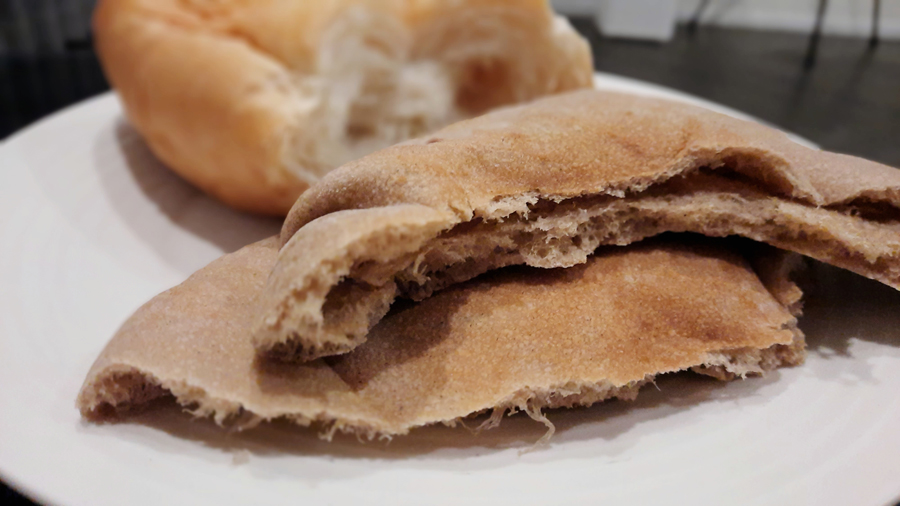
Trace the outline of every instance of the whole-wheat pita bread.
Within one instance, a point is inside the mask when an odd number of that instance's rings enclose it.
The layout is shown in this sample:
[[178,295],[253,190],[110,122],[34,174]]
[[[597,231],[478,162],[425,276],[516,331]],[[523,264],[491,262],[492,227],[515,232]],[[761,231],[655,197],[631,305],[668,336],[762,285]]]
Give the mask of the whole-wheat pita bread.
[[369,328],[385,314],[396,296],[422,299],[434,291],[498,267],[516,264],[544,267],[567,267],[581,263],[600,245],[629,243],[667,231],[688,231],[714,236],[740,235],[831,263],[900,289],[900,170],[850,156],[818,151],[798,145],[774,129],[673,102],[600,91],[581,91],[553,97],[452,125],[430,137],[407,142],[347,164],[298,199],[282,230],[283,248],[264,294],[264,311],[254,332],[254,345],[264,353],[304,359],[345,352],[364,341]]
[[261,360],[248,338],[257,310],[254,304],[277,257],[276,237],[223,257],[140,308],[117,333],[89,371],[77,404],[87,418],[101,417],[169,393],[197,414],[248,427],[262,420],[284,417],[302,425],[317,424],[327,433],[340,430],[373,436],[403,434],[413,427],[453,420],[494,408],[493,424],[507,411],[523,410],[549,424],[541,408],[583,405],[614,397],[632,399],[640,386],[658,374],[691,368],[724,379],[803,361],[804,341],[786,304],[795,302],[800,292],[786,279],[782,261],[774,259],[764,285],[743,257],[705,238],[658,241],[627,248],[609,248],[578,268],[547,270],[520,267],[499,271],[442,292],[422,302],[399,307],[372,330],[368,342],[347,355],[298,364]]

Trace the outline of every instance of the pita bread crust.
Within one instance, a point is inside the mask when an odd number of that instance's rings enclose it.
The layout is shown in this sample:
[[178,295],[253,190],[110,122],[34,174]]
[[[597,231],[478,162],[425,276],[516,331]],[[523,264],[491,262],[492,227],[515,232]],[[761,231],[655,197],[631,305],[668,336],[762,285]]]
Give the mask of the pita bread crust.
[[[426,242],[452,223],[452,215],[418,205],[399,205],[364,211],[342,211],[326,216],[310,225],[315,233],[298,237],[290,253],[292,260],[276,263],[269,278],[271,290],[264,292],[262,307],[275,307],[274,311],[269,312],[264,325],[274,333],[285,333],[292,337],[267,350],[269,354],[291,357],[316,358],[305,354],[310,350],[325,351],[328,355],[348,352],[364,341],[369,329],[385,315],[398,292],[391,269],[386,269],[384,275],[373,274],[343,291],[338,288],[340,281],[351,274],[355,258],[366,256],[374,263],[390,263],[396,259],[411,259]],[[314,329],[305,335],[303,342],[313,341],[314,345],[301,348],[292,347],[292,343],[302,342],[294,333],[295,329]],[[341,314],[339,327],[326,328],[325,323],[335,311]],[[283,300],[270,298],[270,294],[290,294]],[[332,255],[336,251],[342,251],[340,255]]]
[[[397,295],[420,299],[438,290],[495,268],[517,264],[545,267],[568,267],[582,263],[599,244],[628,244],[666,231],[693,232],[714,236],[740,235],[800,253],[900,288],[900,171],[863,159],[817,151],[796,144],[776,130],[683,104],[610,92],[578,91],[511,108],[452,125],[433,135],[392,147],[339,168],[297,201],[282,230],[281,263],[297,262],[301,251],[292,242],[316,243],[311,223],[338,210],[355,209],[359,218],[368,210],[414,204],[448,214],[453,223],[427,242],[417,255],[373,263],[365,252],[351,259],[351,280],[369,279],[374,291],[389,282],[398,285]],[[331,354],[328,343],[344,341],[345,318],[338,310],[314,326],[277,327],[261,321],[254,333],[256,346],[263,352],[279,347],[299,351],[294,358],[307,358]],[[309,319],[302,308],[291,308],[289,296],[276,290],[274,278],[265,295],[270,304],[280,303],[294,321]],[[353,342],[361,342],[366,330],[354,325]],[[303,300],[307,289],[297,284],[292,294]],[[341,258],[345,251],[319,253],[324,258]],[[362,296],[355,298],[355,307],[367,304]],[[269,323],[279,321],[265,308]],[[386,291],[376,299],[383,305]]]
[[342,357],[299,364],[261,360],[247,338],[258,308],[252,302],[260,293],[277,256],[277,238],[271,238],[219,259],[178,286],[156,297],[136,312],[109,343],[88,374],[77,403],[85,417],[98,418],[168,393],[200,415],[249,427],[262,420],[285,417],[303,425],[321,424],[327,434],[340,430],[373,436],[403,434],[415,426],[447,422],[495,408],[494,423],[506,410],[522,410],[542,421],[541,408],[584,405],[613,397],[632,399],[640,386],[658,374],[692,368],[725,379],[803,361],[803,339],[790,312],[766,289],[742,257],[720,246],[687,238],[606,250],[583,265],[565,270],[537,270],[523,267],[500,271],[445,291],[415,305],[396,310],[373,329],[366,343]]
[[[430,136],[401,143],[342,166],[296,202],[281,231],[283,244],[304,224],[339,209],[380,207],[400,203],[416,203],[456,213],[461,222],[477,217],[491,219],[526,210],[527,201],[535,199],[558,201],[589,195],[623,196],[704,167],[737,171],[771,193],[815,206],[841,206],[860,200],[900,208],[900,173],[896,169],[860,158],[815,150],[797,144],[777,130],[686,104],[613,92],[582,90],[545,98],[453,124]],[[505,201],[513,207],[497,205]]]

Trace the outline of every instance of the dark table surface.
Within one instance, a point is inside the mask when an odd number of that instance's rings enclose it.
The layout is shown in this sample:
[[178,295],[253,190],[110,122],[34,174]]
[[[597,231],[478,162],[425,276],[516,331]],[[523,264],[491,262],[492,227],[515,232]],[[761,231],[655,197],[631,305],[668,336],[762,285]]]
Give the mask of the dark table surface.
[[[807,40],[806,35],[701,27],[694,35],[680,29],[674,41],[665,45],[602,39],[589,19],[576,19],[572,22],[592,43],[597,69],[660,84],[730,106],[805,137],[827,149],[861,156],[900,168],[900,42],[882,42],[875,50],[868,50],[865,40],[834,37],[823,37],[816,66],[805,71],[802,64]],[[0,54],[0,139],[40,118],[72,103],[109,90],[96,58],[88,44],[70,48],[62,54]],[[0,483],[0,495],[5,505],[21,505],[33,503]]]

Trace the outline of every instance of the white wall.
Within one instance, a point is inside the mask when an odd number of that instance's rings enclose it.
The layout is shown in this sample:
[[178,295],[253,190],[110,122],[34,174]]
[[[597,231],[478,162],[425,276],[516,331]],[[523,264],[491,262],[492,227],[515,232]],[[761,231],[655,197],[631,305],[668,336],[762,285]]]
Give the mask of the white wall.
[[[727,26],[794,31],[809,33],[814,23],[818,0],[712,0],[702,19],[704,23]],[[868,37],[870,28],[873,0],[829,0],[824,29],[825,33]],[[880,33],[884,39],[900,39],[900,0],[882,0],[881,11]],[[567,14],[591,15],[602,0],[550,0],[557,11]],[[696,9],[701,0],[679,0],[679,18],[683,20],[689,19]]]

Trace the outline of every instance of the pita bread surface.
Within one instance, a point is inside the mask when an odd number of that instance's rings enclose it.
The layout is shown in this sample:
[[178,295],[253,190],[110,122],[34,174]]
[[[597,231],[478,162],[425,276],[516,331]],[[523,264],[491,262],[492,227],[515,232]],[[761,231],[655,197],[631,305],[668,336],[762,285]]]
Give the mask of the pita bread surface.
[[[422,299],[435,291],[495,268],[519,264],[548,268],[580,265],[601,244],[626,244],[664,232],[693,232],[713,236],[738,235],[806,255],[900,288],[900,171],[874,162],[799,146],[777,130],[688,105],[630,95],[592,90],[568,93],[454,124],[431,136],[400,144],[350,163],[332,173],[297,201],[283,227],[281,254],[264,293],[264,311],[253,333],[259,351],[301,361],[347,351],[364,342],[371,324],[383,316],[395,296]],[[327,237],[340,227],[343,242],[337,245]]]
[[[199,416],[214,416],[217,422],[251,426],[259,421],[284,417],[306,426],[314,423],[329,435],[338,430],[373,436],[403,434],[415,427],[438,422],[452,423],[462,417],[494,408],[493,424],[507,411],[523,410],[549,425],[540,408],[586,405],[612,397],[633,399],[639,387],[659,374],[690,369],[726,379],[802,362],[805,353],[802,334],[796,329],[796,319],[761,281],[743,257],[717,243],[681,237],[679,242],[657,241],[626,248],[611,248],[574,268],[549,270],[518,267],[494,272],[444,291],[421,302],[403,304],[374,327],[367,343],[346,355],[299,364],[262,360],[248,338],[258,308],[254,304],[277,257],[277,238],[268,239],[217,260],[181,284],[149,301],[124,324],[91,368],[77,402],[85,417],[97,419],[169,393]],[[772,286],[791,285],[776,268]]]

